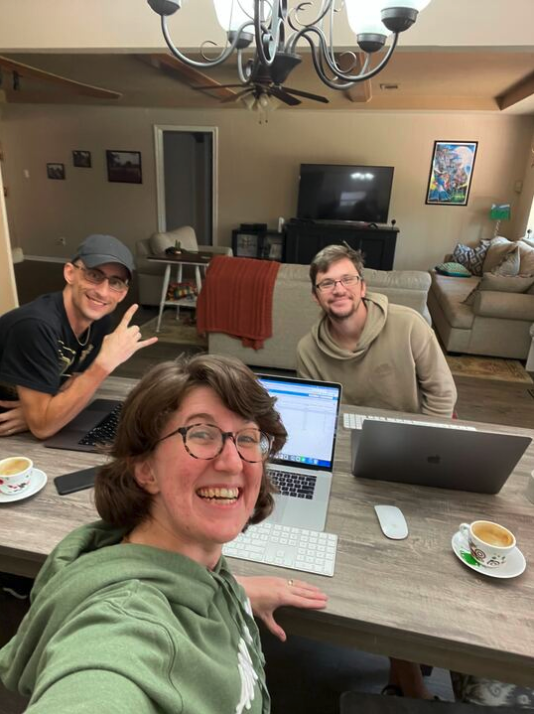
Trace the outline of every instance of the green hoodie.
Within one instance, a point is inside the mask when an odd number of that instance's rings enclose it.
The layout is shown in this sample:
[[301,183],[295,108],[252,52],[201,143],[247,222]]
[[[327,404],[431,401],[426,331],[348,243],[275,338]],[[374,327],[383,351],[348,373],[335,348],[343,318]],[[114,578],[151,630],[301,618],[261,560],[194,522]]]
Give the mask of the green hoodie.
[[386,295],[368,293],[364,300],[368,315],[356,349],[352,351],[340,347],[331,336],[328,316],[324,315],[300,341],[297,348],[297,372],[300,377],[341,383],[343,388],[343,401],[351,405],[426,414],[443,418],[452,417],[457,395],[454,379],[432,329],[420,314],[408,307],[388,303]]
[[99,522],[72,531],[54,550],[42,568],[31,594],[32,604],[16,635],[0,652],[0,678],[7,687],[31,698],[28,714],[92,713],[127,714],[267,714],[270,709],[258,631],[251,613],[249,601],[221,558],[213,572],[182,555],[146,546],[120,544],[124,532]]

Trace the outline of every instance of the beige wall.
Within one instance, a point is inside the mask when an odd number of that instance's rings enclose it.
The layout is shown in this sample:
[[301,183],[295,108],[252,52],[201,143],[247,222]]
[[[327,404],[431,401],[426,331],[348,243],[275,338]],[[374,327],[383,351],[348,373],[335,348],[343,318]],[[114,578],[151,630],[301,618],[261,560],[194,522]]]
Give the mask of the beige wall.
[[[110,232],[133,246],[136,240],[150,235],[157,228],[153,124],[219,126],[219,244],[230,244],[231,230],[242,222],[266,222],[274,228],[280,215],[288,219],[296,213],[299,162],[393,165],[395,169],[390,217],[396,219],[400,231],[394,267],[426,269],[436,264],[458,241],[473,243],[494,233],[488,214],[491,202],[512,202],[513,221],[502,224],[502,233],[513,239],[524,224],[534,188],[525,178],[525,161],[532,138],[532,117],[472,114],[320,112],[280,110],[272,114],[267,125],[259,125],[257,114],[241,110],[192,111],[96,107],[21,106],[5,106],[0,131],[6,153],[6,180],[10,185],[8,212],[13,245],[21,246],[26,254],[69,257],[81,239],[91,232]],[[479,145],[468,207],[425,206],[425,196],[433,144],[435,140],[478,140]],[[104,149],[140,150],[143,158],[143,185],[107,183]],[[93,169],[72,168],[72,149],[92,150]],[[46,162],[62,162],[66,164],[67,181],[47,180]],[[526,184],[520,198],[514,191],[514,184],[521,179]],[[68,240],[65,248],[55,243],[60,236]]]
[[517,209],[518,220],[517,225],[518,231],[522,236],[526,231],[528,227],[534,231],[534,118],[531,119],[532,134],[530,144],[526,152],[525,171],[522,190]]
[[11,252],[11,245],[9,235],[7,217],[4,196],[4,186],[2,178],[2,166],[0,162],[0,315],[18,306]]

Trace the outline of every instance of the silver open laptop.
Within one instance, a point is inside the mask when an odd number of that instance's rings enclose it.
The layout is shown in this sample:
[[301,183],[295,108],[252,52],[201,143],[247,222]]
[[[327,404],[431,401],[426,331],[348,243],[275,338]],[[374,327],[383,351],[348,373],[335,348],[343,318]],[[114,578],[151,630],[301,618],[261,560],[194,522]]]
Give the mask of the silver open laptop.
[[259,380],[272,397],[277,399],[275,406],[281,417],[288,434],[288,439],[284,448],[270,464],[269,474],[280,491],[275,497],[275,508],[268,520],[278,524],[319,531],[324,530],[329,502],[341,391],[341,384],[259,374]]
[[482,431],[479,426],[476,432],[436,426],[426,426],[410,423],[364,420],[361,430],[356,429],[351,432],[352,446],[352,472],[356,477],[490,494],[495,494],[500,490],[531,442],[531,437]]

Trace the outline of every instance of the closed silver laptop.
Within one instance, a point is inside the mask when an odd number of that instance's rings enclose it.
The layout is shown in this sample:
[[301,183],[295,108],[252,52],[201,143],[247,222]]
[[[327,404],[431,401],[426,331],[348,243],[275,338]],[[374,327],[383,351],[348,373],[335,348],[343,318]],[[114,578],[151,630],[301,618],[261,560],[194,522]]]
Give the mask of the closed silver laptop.
[[469,431],[451,428],[447,425],[426,426],[410,423],[364,420],[361,430],[356,429],[351,432],[352,446],[352,472],[355,477],[481,493],[494,494],[500,490],[530,444],[531,437],[485,431],[480,429]]

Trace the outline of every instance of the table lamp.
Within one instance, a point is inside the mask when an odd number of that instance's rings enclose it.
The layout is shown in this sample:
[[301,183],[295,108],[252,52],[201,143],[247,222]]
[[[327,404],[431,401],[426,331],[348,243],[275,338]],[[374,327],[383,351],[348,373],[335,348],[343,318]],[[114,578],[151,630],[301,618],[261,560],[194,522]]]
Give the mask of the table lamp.
[[500,224],[501,220],[510,220],[511,216],[511,208],[510,204],[492,204],[490,211],[490,219],[496,221],[494,233],[495,238],[499,233]]

